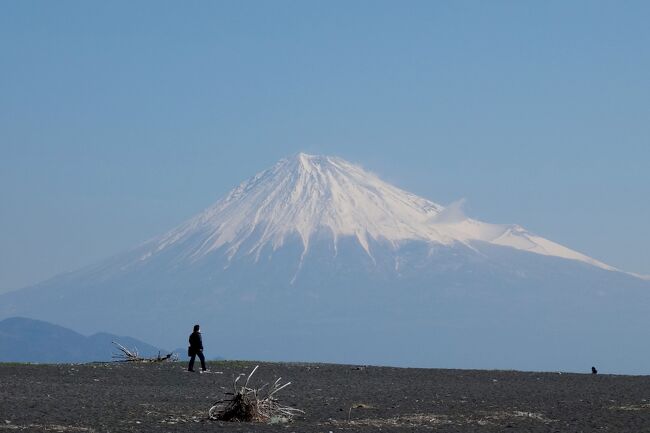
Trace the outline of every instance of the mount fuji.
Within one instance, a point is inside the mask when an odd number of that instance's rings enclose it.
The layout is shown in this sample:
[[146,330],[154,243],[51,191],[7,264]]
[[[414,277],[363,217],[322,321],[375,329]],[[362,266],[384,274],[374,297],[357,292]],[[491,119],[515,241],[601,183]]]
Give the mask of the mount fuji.
[[88,332],[102,330],[134,336],[168,348],[182,345],[194,323],[201,323],[207,350],[239,358],[465,368],[504,368],[583,371],[593,365],[610,372],[650,373],[650,346],[644,343],[650,323],[650,281],[620,270],[514,225],[492,224],[465,217],[455,206],[445,207],[392,186],[357,165],[335,157],[300,154],[282,160],[233,189],[226,197],[171,231],[98,264],[13,292],[0,295],[0,317],[25,316]]

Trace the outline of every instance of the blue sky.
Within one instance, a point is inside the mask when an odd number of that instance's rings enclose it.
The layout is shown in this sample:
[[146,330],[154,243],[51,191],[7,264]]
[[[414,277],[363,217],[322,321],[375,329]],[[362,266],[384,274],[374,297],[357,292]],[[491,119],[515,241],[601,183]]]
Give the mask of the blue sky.
[[244,179],[297,151],[337,155],[358,163],[403,188],[443,204],[465,197],[469,216],[494,223],[514,223],[627,271],[650,274],[650,25],[650,2],[641,1],[477,1],[201,2],[57,2],[7,1],[0,3],[0,290],[18,288],[97,261],[167,230],[211,204]]

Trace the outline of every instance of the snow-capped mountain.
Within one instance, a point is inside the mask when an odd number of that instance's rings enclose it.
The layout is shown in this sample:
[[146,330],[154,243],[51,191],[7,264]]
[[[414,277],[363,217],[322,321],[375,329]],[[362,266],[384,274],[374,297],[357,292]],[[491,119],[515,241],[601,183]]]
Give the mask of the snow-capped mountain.
[[490,224],[467,218],[440,205],[397,188],[358,166],[336,157],[314,156],[301,153],[293,157],[281,160],[273,167],[258,174],[231,191],[228,196],[197,216],[153,242],[153,247],[142,256],[142,261],[198,237],[202,242],[183,249],[187,259],[196,260],[222,248],[226,249],[229,259],[240,252],[247,255],[254,254],[257,260],[262,250],[268,246],[275,250],[283,246],[289,237],[298,236],[303,245],[302,258],[308,253],[311,239],[318,233],[330,236],[335,252],[340,238],[353,237],[371,258],[369,240],[384,241],[392,247],[407,241],[421,241],[442,245],[463,244],[471,247],[473,241],[480,241],[545,255],[577,260],[608,270],[614,268],[556,243],[530,233],[520,226]]
[[453,205],[445,207],[397,188],[356,165],[335,157],[300,154],[283,160],[238,186],[220,201],[171,231],[96,265],[0,297],[0,318],[20,315],[48,321],[86,332],[101,330],[136,336],[160,346],[181,347],[195,321],[202,324],[207,349],[230,357],[404,365],[490,368],[575,369],[598,364],[603,371],[650,372],[644,361],[650,350],[638,345],[650,323],[650,283],[529,232],[520,226],[492,224],[468,218]]

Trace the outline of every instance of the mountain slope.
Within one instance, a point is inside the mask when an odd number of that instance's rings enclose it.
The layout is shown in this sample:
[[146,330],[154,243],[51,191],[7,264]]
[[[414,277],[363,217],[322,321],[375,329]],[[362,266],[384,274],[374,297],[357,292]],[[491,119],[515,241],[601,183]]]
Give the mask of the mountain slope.
[[0,318],[20,315],[55,322],[76,329],[134,335],[165,347],[182,347],[194,323],[201,323],[208,357],[217,352],[225,357],[475,368],[567,369],[584,370],[584,365],[601,365],[609,371],[650,372],[644,361],[650,350],[639,343],[650,323],[650,283],[512,225],[495,225],[467,218],[450,207],[445,207],[395,188],[360,168],[338,158],[298,155],[284,160],[240,185],[223,199],[180,226],[125,253],[88,268],[60,276],[37,285],[0,296]]

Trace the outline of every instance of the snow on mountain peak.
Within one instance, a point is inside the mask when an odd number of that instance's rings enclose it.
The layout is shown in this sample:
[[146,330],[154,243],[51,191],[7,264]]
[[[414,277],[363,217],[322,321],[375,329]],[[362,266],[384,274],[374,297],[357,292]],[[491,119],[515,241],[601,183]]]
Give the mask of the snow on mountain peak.
[[[315,234],[324,232],[332,236],[335,249],[341,237],[354,237],[368,254],[372,256],[369,240],[385,241],[394,246],[403,241],[417,240],[446,245],[458,242],[471,246],[472,241],[481,241],[546,255],[578,260],[606,269],[615,269],[582,254],[530,233],[518,226],[489,224],[468,218],[458,212],[390,185],[359,166],[336,157],[299,154],[283,159],[270,168],[257,174],[234,189],[224,198],[200,214],[154,241],[155,247],[144,258],[189,238],[200,239],[189,254],[192,258],[198,258],[225,247],[230,258],[239,252],[258,255],[268,244],[275,250],[281,247],[290,236],[298,235],[303,244],[303,258],[309,249],[310,241]],[[246,251],[240,251],[245,244]]]

